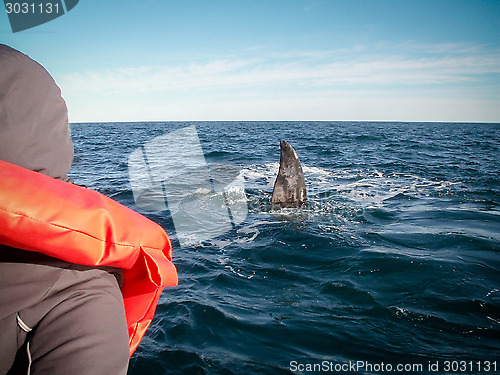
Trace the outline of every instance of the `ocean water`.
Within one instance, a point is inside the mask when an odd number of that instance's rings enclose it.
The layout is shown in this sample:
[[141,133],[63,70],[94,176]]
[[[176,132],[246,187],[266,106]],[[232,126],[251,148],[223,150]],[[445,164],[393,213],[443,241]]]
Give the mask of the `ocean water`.
[[[179,287],[165,289],[152,324],[130,364],[129,374],[316,374],[321,373],[500,374],[500,124],[327,122],[170,122],[148,123],[72,124],[75,159],[70,175],[78,182],[105,194],[159,222],[175,240],[175,231],[168,211],[144,211],[135,205],[128,173],[128,156],[137,148],[156,137],[195,124],[207,162],[236,166],[245,185],[249,216],[231,230],[215,238],[183,248],[174,242],[174,261],[179,273]],[[273,209],[269,203],[279,163],[279,140],[289,140],[302,161],[308,192],[308,205],[298,209]]]

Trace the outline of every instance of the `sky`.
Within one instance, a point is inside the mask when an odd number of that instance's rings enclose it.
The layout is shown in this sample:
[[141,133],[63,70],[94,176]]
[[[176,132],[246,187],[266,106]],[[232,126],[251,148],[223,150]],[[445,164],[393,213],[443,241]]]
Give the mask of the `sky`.
[[70,122],[167,121],[419,121],[455,122],[500,122],[500,1],[471,0],[199,0],[80,0],[77,6],[65,15],[40,26],[16,33],[12,33],[4,7],[0,9],[0,41],[27,54],[42,64],[56,80],[68,105]]

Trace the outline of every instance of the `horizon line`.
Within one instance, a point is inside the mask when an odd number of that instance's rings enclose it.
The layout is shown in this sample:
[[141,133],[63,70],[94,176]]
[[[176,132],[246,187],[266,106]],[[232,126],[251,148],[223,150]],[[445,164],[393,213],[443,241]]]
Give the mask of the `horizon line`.
[[314,122],[350,123],[402,123],[400,124],[409,123],[420,123],[424,124],[427,123],[432,124],[430,123],[438,124],[436,123],[447,124],[473,124],[496,125],[500,125],[500,122],[469,121],[437,121],[401,120],[151,120],[111,121],[105,120],[107,121],[70,121],[69,125],[96,124],[113,124],[148,123],[180,123],[184,122],[189,123],[204,123],[227,122],[236,122],[267,123],[272,122],[281,123],[286,122],[290,123],[305,122],[309,123]]

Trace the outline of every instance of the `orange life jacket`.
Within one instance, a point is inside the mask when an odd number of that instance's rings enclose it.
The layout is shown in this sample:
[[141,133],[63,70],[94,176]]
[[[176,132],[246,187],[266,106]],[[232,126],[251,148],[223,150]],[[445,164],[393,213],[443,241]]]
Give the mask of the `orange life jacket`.
[[177,273],[175,267],[171,262],[171,244],[164,230],[157,224],[136,212],[97,192],[65,182],[5,162],[0,160],[0,243],[12,247],[37,252],[72,263],[91,266],[109,266],[123,269],[123,284],[121,290],[123,295],[129,335],[130,356],[134,352],[152,320],[163,287],[177,285]]

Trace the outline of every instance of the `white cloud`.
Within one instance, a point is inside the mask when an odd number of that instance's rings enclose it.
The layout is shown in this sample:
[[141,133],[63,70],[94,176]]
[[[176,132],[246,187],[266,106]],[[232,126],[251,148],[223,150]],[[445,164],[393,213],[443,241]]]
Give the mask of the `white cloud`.
[[[289,59],[288,62],[263,57],[237,60],[229,59],[221,59],[199,63],[157,66],[145,66],[129,68],[121,68],[99,72],[82,72],[63,77],[63,85],[74,92],[96,92],[112,94],[126,90],[145,92],[184,89],[212,89],[235,88],[244,89],[248,87],[280,85],[284,84],[308,86],[318,86],[333,85],[337,83],[366,85],[396,83],[415,85],[424,83],[445,84],[476,80],[479,75],[500,73],[500,53],[487,56],[475,55],[416,58],[399,56],[366,56],[354,60],[340,61],[326,61],[314,62],[307,58],[300,59],[296,53],[296,59]],[[309,51],[308,56],[315,54]]]
[[[277,113],[290,119],[291,113],[297,119],[314,119],[316,115],[324,119],[338,119],[337,113],[344,113],[341,119],[352,119],[379,118],[383,113],[380,109],[384,107],[403,108],[398,113],[402,120],[411,120],[412,114],[421,116],[420,120],[444,121],[444,117],[458,121],[500,121],[500,110],[494,110],[491,101],[500,100],[499,86],[491,92],[481,92],[483,86],[491,86],[486,78],[500,74],[500,51],[486,52],[478,46],[456,45],[410,45],[400,47],[402,52],[386,54],[359,46],[343,51],[297,51],[264,54],[260,49],[250,51],[259,55],[212,59],[205,62],[198,57],[197,62],[133,67],[108,70],[76,73],[63,77],[59,82],[70,103],[80,109],[76,113],[93,111],[107,117],[127,115],[137,120],[138,115],[130,106],[135,106],[155,116],[165,116],[157,119],[179,119],[184,112],[184,118],[208,116],[204,119],[226,119],[229,112],[231,119],[276,117]],[[489,102],[482,103],[471,97],[470,92],[491,97]],[[429,116],[422,116],[422,102],[428,107],[437,109],[428,111]],[[464,119],[460,120],[447,109],[454,106]],[[412,52],[425,50],[427,54],[415,56]],[[176,103],[163,109],[161,103]],[[336,106],[342,108],[341,112],[331,110]],[[401,103],[401,96],[406,96],[407,102]],[[449,112],[448,117],[438,115]],[[360,110],[367,114],[360,117]],[[477,113],[480,109],[489,113]],[[387,116],[394,121],[398,117]],[[149,118],[144,114],[140,120]],[[272,117],[270,106],[274,108]],[[193,112],[192,103],[197,109]],[[469,108],[465,114],[463,108]]]

